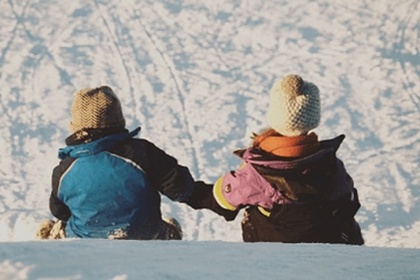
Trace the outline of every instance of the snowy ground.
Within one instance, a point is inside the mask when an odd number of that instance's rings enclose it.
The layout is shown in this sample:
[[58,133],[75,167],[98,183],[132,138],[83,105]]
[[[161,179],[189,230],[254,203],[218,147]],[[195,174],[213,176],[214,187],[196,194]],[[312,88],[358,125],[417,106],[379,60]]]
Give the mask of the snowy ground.
[[[150,257],[152,268],[159,262],[172,263],[157,279],[197,278],[201,271],[208,280],[223,275],[224,270],[208,268],[209,263],[227,269],[226,258],[233,259],[235,270],[225,270],[228,277],[258,278],[258,273],[247,264],[261,265],[269,276],[282,275],[289,279],[307,276],[322,279],[327,273],[334,278],[365,278],[360,271],[372,272],[370,279],[419,279],[420,228],[420,3],[415,0],[338,1],[318,0],[239,0],[227,1],[173,0],[112,1],[4,0],[0,5],[0,279],[133,279],[154,274],[153,268],[136,270],[137,260],[146,268]],[[190,168],[197,179],[213,182],[225,171],[235,168],[239,161],[230,152],[249,144],[251,133],[265,128],[269,89],[274,81],[289,73],[296,73],[320,86],[322,102],[322,121],[317,133],[323,140],[344,133],[347,137],[339,152],[354,180],[359,191],[362,207],[357,217],[361,225],[367,247],[359,249],[327,245],[242,244],[238,219],[230,223],[207,211],[195,211],[165,199],[162,207],[164,214],[176,217],[183,226],[186,242],[114,243],[95,241],[36,242],[33,234],[40,221],[50,217],[48,206],[51,170],[57,163],[57,149],[64,146],[64,138],[68,135],[69,111],[74,91],[80,88],[109,84],[120,97],[129,128],[142,127],[141,137],[151,140]],[[349,266],[361,268],[353,275],[339,274]],[[98,267],[92,255],[106,266],[100,272],[87,270]],[[169,269],[182,266],[178,275]],[[302,275],[293,275],[303,267],[307,268]],[[57,265],[62,274],[49,270]],[[116,261],[112,256],[124,258],[128,262]],[[54,251],[63,259],[56,263]],[[331,268],[330,261],[343,261]],[[66,270],[63,261],[71,267]]]
[[42,242],[8,243],[6,254],[1,254],[6,261],[0,264],[0,279],[111,279],[115,280],[142,279],[294,279],[382,279],[419,279],[420,273],[420,255],[418,250],[413,249],[354,247],[342,245],[294,244],[272,244],[266,243],[250,244],[216,241],[163,242],[157,241],[123,241],[97,240],[87,242],[81,240],[65,242],[60,241]]

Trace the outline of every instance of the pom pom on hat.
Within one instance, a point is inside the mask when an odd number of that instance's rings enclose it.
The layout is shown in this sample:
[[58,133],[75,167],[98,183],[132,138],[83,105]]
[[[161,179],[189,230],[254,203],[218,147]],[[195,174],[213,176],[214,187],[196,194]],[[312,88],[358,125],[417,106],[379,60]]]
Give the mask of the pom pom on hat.
[[73,134],[74,133],[83,129],[108,128],[118,128],[125,129],[125,120],[123,116],[121,105],[119,100],[111,88],[107,86],[102,86],[97,88],[85,88],[78,91],[75,94],[71,110],[72,118],[70,124],[70,128]]
[[268,123],[274,130],[285,136],[291,136],[289,137],[304,135],[319,125],[320,121],[320,103],[319,90],[316,85],[305,81],[298,75],[288,75],[281,80],[276,82],[273,86],[270,92],[269,108],[267,117]]

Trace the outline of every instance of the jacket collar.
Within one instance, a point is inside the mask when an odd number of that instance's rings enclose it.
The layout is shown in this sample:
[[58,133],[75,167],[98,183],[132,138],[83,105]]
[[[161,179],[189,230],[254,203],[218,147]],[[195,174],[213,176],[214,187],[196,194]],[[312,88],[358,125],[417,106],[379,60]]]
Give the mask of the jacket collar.
[[[75,158],[83,157],[93,155],[98,153],[109,149],[113,147],[119,143],[125,140],[132,138],[138,134],[141,128],[139,127],[131,132],[126,131],[118,133],[111,134],[105,135],[94,140],[86,143],[72,145],[68,145],[67,147],[59,149],[58,156],[61,160],[68,156]],[[66,142],[68,138],[67,137]]]
[[120,133],[129,131],[124,128],[114,128],[110,127],[112,128],[87,128],[77,131],[66,138],[65,141],[66,145],[71,146],[87,143],[108,135]]

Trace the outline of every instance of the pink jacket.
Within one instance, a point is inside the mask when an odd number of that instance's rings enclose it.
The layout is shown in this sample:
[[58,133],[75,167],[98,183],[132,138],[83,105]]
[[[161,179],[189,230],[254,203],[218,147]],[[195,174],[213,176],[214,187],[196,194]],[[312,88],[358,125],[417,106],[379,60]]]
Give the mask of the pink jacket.
[[244,161],[238,170],[229,172],[217,180],[214,186],[213,191],[214,196],[221,207],[232,211],[247,205],[257,205],[270,210],[274,204],[282,204],[291,203],[280,192],[272,187],[268,181],[259,174],[251,164],[256,162],[251,158],[253,157],[249,147],[245,152],[242,157]]
[[[245,150],[241,156],[244,161],[238,170],[229,172],[217,180],[213,189],[213,195],[220,206],[228,210],[235,210],[250,205],[262,207],[267,210],[272,209],[274,204],[304,203],[319,199],[331,201],[351,192],[353,188],[353,180],[347,173],[342,161],[335,157],[335,153],[345,136],[321,142],[322,147],[319,151],[304,157],[292,159],[284,159],[270,155],[251,147]],[[311,166],[320,167],[312,171],[309,177],[302,176],[289,181],[286,176],[292,172],[301,172]],[[268,170],[272,173],[271,177],[276,179],[273,181],[279,184],[276,187],[268,181],[270,176],[260,174],[261,169]],[[287,189],[282,187],[287,185]],[[327,158],[329,163],[325,162]]]

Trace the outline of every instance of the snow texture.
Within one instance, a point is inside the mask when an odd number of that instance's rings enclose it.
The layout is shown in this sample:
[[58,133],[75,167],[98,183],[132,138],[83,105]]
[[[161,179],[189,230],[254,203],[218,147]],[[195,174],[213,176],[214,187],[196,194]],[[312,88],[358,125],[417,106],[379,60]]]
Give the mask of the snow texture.
[[[136,279],[140,277],[158,279],[192,279],[281,277],[288,279],[351,279],[419,279],[420,233],[420,2],[413,0],[394,1],[262,0],[205,1],[193,0],[92,1],[24,0],[6,0],[0,4],[0,279]],[[106,84],[112,87],[121,100],[128,128],[142,127],[141,136],[151,141],[189,167],[196,179],[213,182],[223,173],[236,167],[239,162],[231,151],[249,145],[251,134],[265,128],[269,89],[274,82],[289,73],[295,73],[318,85],[321,91],[322,120],[317,132],[322,140],[344,133],[346,137],[338,155],[344,162],[358,189],[362,206],[357,216],[366,242],[364,247],[298,244],[245,244],[241,242],[240,216],[230,224],[207,210],[197,211],[164,198],[162,208],[163,214],[177,218],[183,227],[184,242],[122,242],[74,240],[43,242],[35,241],[34,233],[40,221],[50,217],[48,201],[52,168],[58,163],[57,153],[69,133],[69,116],[73,93],[78,89]]]

